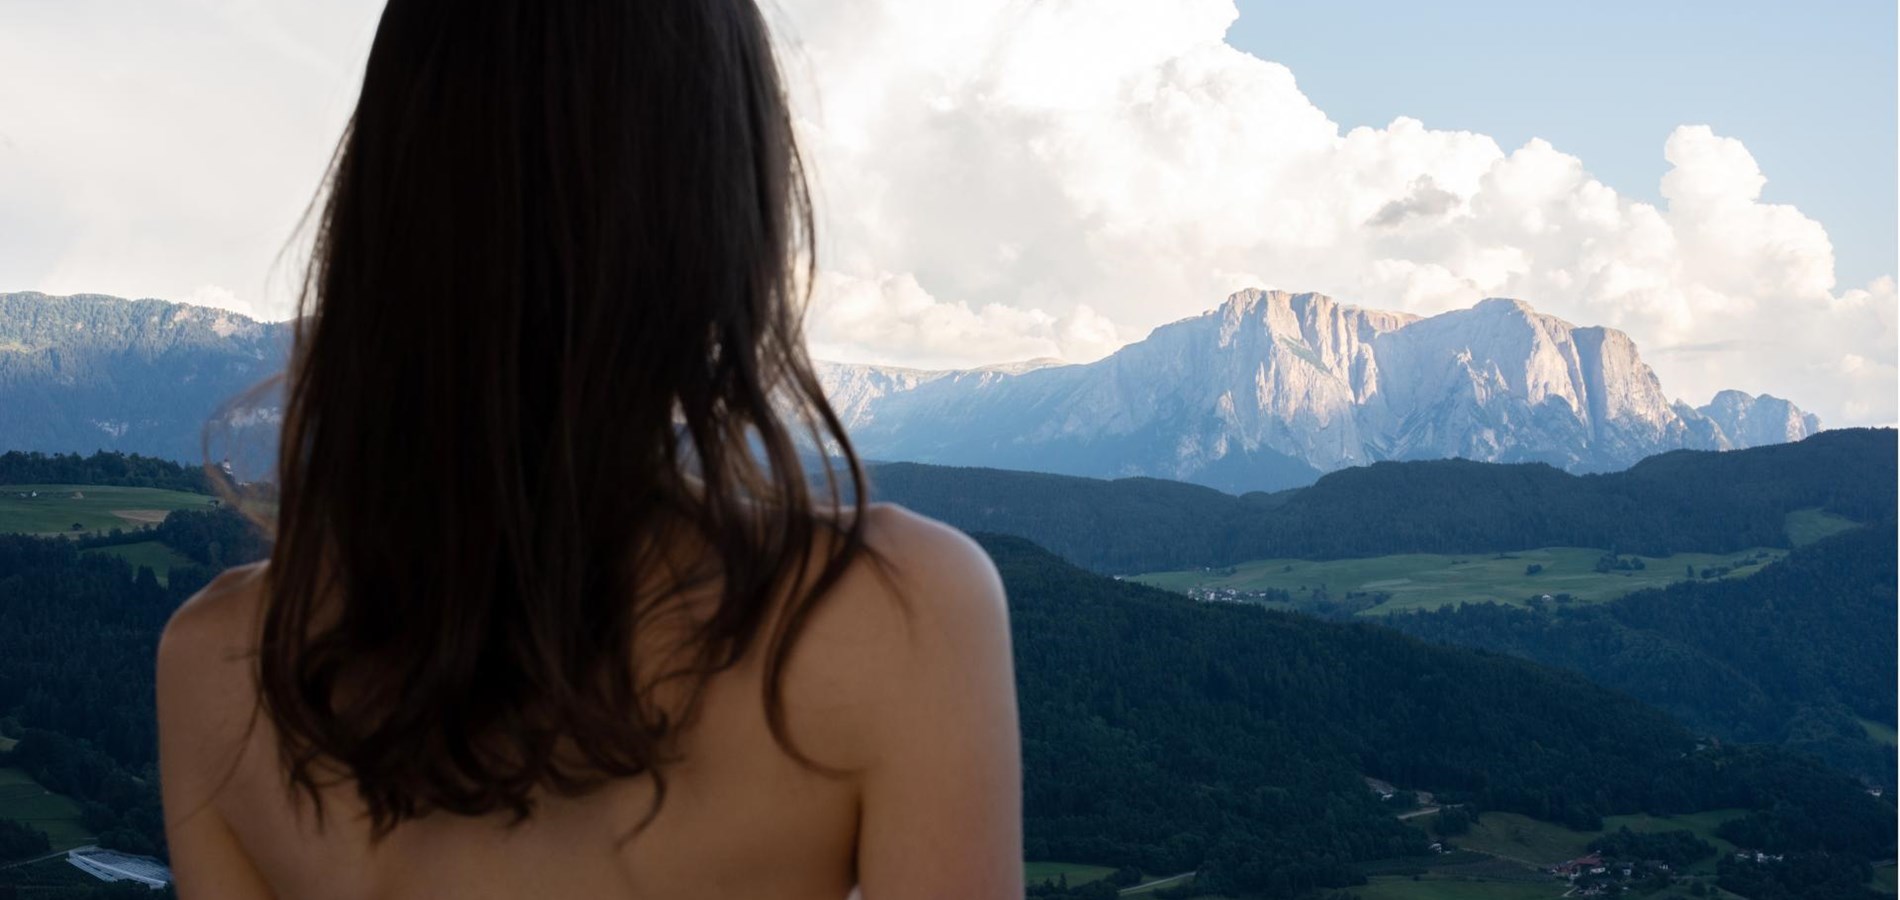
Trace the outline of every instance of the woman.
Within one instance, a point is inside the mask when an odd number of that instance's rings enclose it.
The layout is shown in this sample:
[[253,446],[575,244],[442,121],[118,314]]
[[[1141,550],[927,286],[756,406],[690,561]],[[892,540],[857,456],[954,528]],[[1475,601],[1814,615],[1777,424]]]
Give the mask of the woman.
[[[1017,739],[1005,609],[997,575],[977,546],[950,529],[894,507],[864,507],[860,468],[804,354],[797,310],[810,275],[810,212],[788,112],[760,14],[750,0],[390,0],[374,42],[358,107],[330,175],[285,390],[274,548],[267,565],[230,571],[176,613],[158,653],[162,776],[174,873],[182,897],[844,898],[1021,898]],[[809,478],[814,446],[843,461],[837,478]]]

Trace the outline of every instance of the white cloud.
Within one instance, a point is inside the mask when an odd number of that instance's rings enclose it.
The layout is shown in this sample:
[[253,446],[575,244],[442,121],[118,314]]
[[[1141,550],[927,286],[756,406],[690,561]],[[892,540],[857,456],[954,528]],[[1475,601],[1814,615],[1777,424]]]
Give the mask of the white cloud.
[[[904,0],[790,1],[783,16],[801,43],[792,60],[823,195],[827,267],[836,286],[910,278],[904,289],[986,329],[966,353],[996,359],[1050,345],[1049,324],[1083,309],[1112,321],[1123,339],[1206,308],[1240,284],[1319,290],[1366,305],[1433,313],[1492,295],[1512,295],[1583,324],[1609,324],[1632,332],[1675,393],[1697,402],[1726,386],[1788,395],[1836,425],[1896,420],[1892,281],[1837,293],[1832,248],[1824,229],[1792,207],[1760,202],[1765,177],[1742,143],[1693,124],[1667,135],[1658,169],[1664,204],[1635,202],[1592,178],[1584,162],[1539,139],[1507,152],[1487,135],[1435,130],[1411,118],[1344,133],[1302,93],[1286,67],[1246,55],[1223,42],[1236,13],[1229,0],[911,3]],[[915,303],[831,298],[821,288],[812,333],[820,349],[878,361],[944,359],[943,337],[977,330],[919,328]],[[1085,347],[1056,344],[1070,358],[1090,359]],[[831,303],[849,304],[850,315],[826,318]]]
[[238,311],[280,318],[288,314],[295,256],[276,264],[319,180],[351,104],[380,5],[366,0],[60,0],[56,2],[0,3],[0,232],[0,288],[220,301]]
[[[1491,295],[1514,295],[1579,323],[1616,325],[1634,334],[1673,392],[1697,402],[1724,386],[1786,395],[1837,424],[1896,420],[1894,283],[1840,287],[1826,230],[1792,207],[1761,202],[1765,176],[1742,143],[1693,124],[1659,136],[1661,204],[1633,201],[1593,178],[1585,162],[1539,139],[1507,149],[1485,134],[1438,130],[1412,119],[1344,131],[1304,95],[1287,67],[1240,52],[1223,39],[1237,14],[1230,0],[784,0],[774,9],[820,200],[822,275],[808,331],[820,355],[916,365],[948,365],[1052,355],[1091,360],[1160,323],[1200,312],[1240,285],[1320,290],[1353,302],[1429,314]],[[277,263],[347,114],[380,5],[374,0],[69,0],[0,6],[0,288],[187,298],[274,317],[287,314],[296,256]]]
[[1113,323],[1083,305],[1062,316],[995,303],[974,309],[964,303],[941,301],[926,293],[913,276],[882,274],[868,278],[822,272],[814,292],[824,299],[809,315],[807,325],[813,353],[819,357],[930,368],[965,367],[994,362],[1043,358],[1092,359],[1106,355],[1126,342]]

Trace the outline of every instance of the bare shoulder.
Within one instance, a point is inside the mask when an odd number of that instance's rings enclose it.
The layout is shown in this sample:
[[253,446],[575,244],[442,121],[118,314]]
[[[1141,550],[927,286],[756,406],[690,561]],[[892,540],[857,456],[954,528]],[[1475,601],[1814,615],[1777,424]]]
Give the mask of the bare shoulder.
[[865,537],[868,553],[860,556],[833,590],[818,604],[800,638],[796,658],[787,673],[787,695],[801,740],[824,762],[848,768],[875,767],[890,733],[942,718],[942,707],[964,702],[974,681],[1011,682],[1008,616],[1003,587],[993,563],[977,543],[954,528],[894,505],[877,504],[867,510]]
[[1004,601],[1000,577],[986,552],[972,539],[955,528],[894,504],[878,503],[867,508],[866,543],[872,554],[871,565],[882,570],[897,591],[911,598],[940,597],[953,602],[928,611],[937,615],[982,615],[981,607],[998,606]]
[[161,638],[159,653],[161,673],[168,668],[197,665],[212,662],[208,656],[222,657],[232,652],[247,653],[254,649],[255,629],[262,606],[265,563],[256,563],[227,570],[179,607],[168,622]]
[[263,566],[259,564],[235,568],[220,575],[173,614],[160,639],[157,656],[157,694],[162,763],[172,767],[172,775],[184,774],[176,765],[189,760],[191,770],[225,765],[249,729],[256,706],[256,691],[251,673],[256,654],[257,626],[263,603]]
[[971,644],[1007,640],[1007,618],[1004,590],[996,568],[982,548],[968,536],[950,526],[895,505],[878,503],[866,509],[865,549],[825,604],[828,624],[857,646],[878,648],[867,660],[893,666],[914,665],[920,658],[941,653],[960,654],[972,650]]

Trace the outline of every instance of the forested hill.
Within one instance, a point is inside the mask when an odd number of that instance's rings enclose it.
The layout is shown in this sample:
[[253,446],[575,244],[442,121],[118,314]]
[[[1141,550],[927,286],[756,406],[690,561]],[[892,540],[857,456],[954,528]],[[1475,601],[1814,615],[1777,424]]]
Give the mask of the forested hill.
[[1383,623],[1428,639],[1504,652],[1583,673],[1596,682],[1635,696],[1724,739],[1782,743],[1813,753],[1842,768],[1892,788],[1895,780],[1893,745],[1870,738],[1862,720],[1891,728],[1895,725],[1896,532],[1892,523],[1854,530],[1801,549],[1748,579],[1688,582],[1638,593],[1601,605],[1556,606],[1533,610],[1483,604],[1389,617]]
[[157,488],[210,494],[213,489],[203,467],[183,465],[168,459],[96,450],[91,456],[65,453],[24,452],[15,450],[0,453],[0,485],[21,484],[75,484]]
[[1464,553],[1566,546],[1594,547],[1655,556],[1685,551],[1726,552],[1757,546],[1788,546],[1785,517],[1794,510],[1820,508],[1861,522],[1892,518],[1896,488],[1895,431],[1858,429],[1822,432],[1799,443],[1728,452],[1680,451],[1653,457],[1622,473],[1576,476],[1542,464],[1492,464],[1453,460],[1381,463],[1332,473],[1311,487],[1274,494],[1227,495],[1207,488],[1152,479],[1100,480],[1022,472],[903,464],[876,465],[870,470],[876,495],[963,528],[1023,536],[1088,569],[1121,574],[1230,564],[1265,558],[1326,559],[1417,552]]
[[[1000,568],[1011,599],[1024,743],[1029,857],[1138,867],[1153,872],[1201,870],[1205,889],[1282,896],[1308,886],[1349,884],[1357,862],[1420,852],[1424,838],[1366,790],[1363,774],[1442,794],[1441,799],[1586,826],[1607,813],[1745,808],[1754,813],[1724,827],[1724,837],[1769,852],[1825,850],[1863,861],[1890,852],[1892,805],[1870,797],[1851,779],[1777,750],[1734,747],[1697,750],[1695,738],[1661,713],[1577,677],[1509,657],[1432,644],[1375,626],[1337,624],[1250,606],[1210,604],[1085,572],[1018,538],[981,537]],[[173,568],[169,585],[108,555],[84,553],[77,542],[0,535],[0,721],[20,742],[0,763],[21,767],[46,786],[89,803],[89,827],[114,846],[147,851],[161,844],[152,766],[151,652],[169,611],[220,563],[252,557],[262,550],[248,526],[228,510],[173,513],[155,536],[204,567]]]
[[1696,740],[1662,713],[1581,679],[1511,658],[1428,644],[1380,627],[1331,623],[1246,605],[1204,603],[1082,571],[1018,538],[980,536],[1009,588],[1022,714],[1028,856],[1175,871],[1200,869],[1202,889],[1289,896],[1305,887],[1347,884],[1355,862],[1419,851],[1422,835],[1401,826],[1363,784],[1365,774],[1444,797],[1590,828],[1600,815],[1640,811],[1670,814],[1732,806],[1756,811],[1727,829],[1743,846],[1839,852],[1864,860],[1890,853],[1892,806],[1865,794],[1853,780],[1783,751],[1748,747],[1696,749]]
[[[194,563],[170,569],[167,584],[150,568],[136,567],[112,554],[86,552],[79,541],[0,534],[0,730],[19,743],[0,755],[0,767],[19,767],[45,787],[81,803],[85,826],[102,846],[137,853],[163,853],[164,837],[156,774],[153,663],[160,629],[180,602],[206,584],[226,562],[258,554],[262,548],[244,521],[227,510],[174,512],[154,534]],[[232,558],[218,559],[219,546],[232,548]]]
[[[90,452],[101,447],[183,460],[201,459],[203,426],[226,402],[282,370],[289,344],[288,323],[260,323],[228,311],[148,299],[130,301],[97,295],[53,297],[35,293],[0,293],[0,411],[0,448]],[[267,440],[274,440],[275,423],[259,420],[231,431],[240,449],[256,445],[260,461],[268,458]]]

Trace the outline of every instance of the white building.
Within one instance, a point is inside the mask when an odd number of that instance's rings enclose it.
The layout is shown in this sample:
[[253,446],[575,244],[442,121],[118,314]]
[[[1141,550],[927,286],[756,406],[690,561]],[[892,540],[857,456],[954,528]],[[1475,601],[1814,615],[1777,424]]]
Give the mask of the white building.
[[128,881],[140,883],[153,890],[161,889],[170,883],[172,877],[168,868],[154,858],[127,854],[93,847],[70,850],[65,857],[69,863],[98,879],[109,882]]

